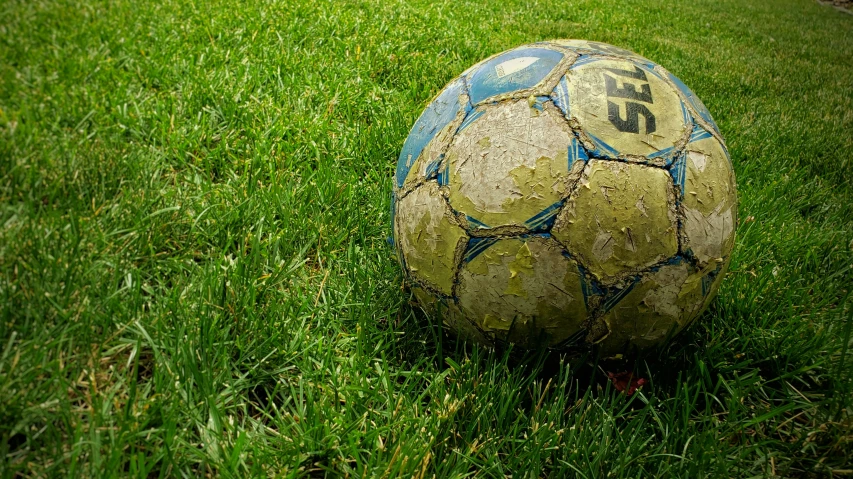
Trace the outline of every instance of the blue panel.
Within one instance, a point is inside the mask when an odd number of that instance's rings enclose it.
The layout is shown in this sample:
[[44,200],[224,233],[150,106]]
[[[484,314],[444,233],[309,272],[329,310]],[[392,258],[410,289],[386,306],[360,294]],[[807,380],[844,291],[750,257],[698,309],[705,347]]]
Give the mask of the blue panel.
[[[533,87],[546,77],[563,58],[563,54],[557,51],[543,48],[528,48],[513,49],[486,62],[471,75],[468,82],[471,102],[475,104],[493,96]],[[513,63],[507,64],[510,60],[518,60]]]
[[591,297],[604,295],[604,292],[595,280],[590,281],[590,277],[587,273],[587,270],[574,258],[566,252],[564,250],[563,255],[568,258],[576,262],[578,266],[578,271],[580,276],[581,282],[582,293],[584,297],[585,306],[589,309],[589,301]]
[[530,106],[535,109],[539,111],[544,111],[545,103],[550,102],[551,98],[547,96],[536,96],[533,102]]
[[481,106],[469,112],[457,130],[456,134],[457,133],[461,132],[482,116],[485,112],[485,108]]
[[647,72],[652,74],[662,80],[665,80],[661,75],[655,68],[656,64],[652,62],[647,60],[643,60],[636,58],[631,58],[630,60],[635,63],[637,63],[643,67]]
[[491,237],[475,237],[469,239],[464,257],[464,262],[469,262],[499,240],[499,238]]
[[660,158],[665,160],[665,166],[669,167],[675,159],[673,154],[676,151],[674,147],[668,147],[646,156],[650,159],[656,159]]
[[723,150],[726,156],[727,162],[728,160],[729,165],[732,169],[733,170],[734,169],[733,166],[731,158],[727,148],[725,145],[721,144]]
[[441,155],[439,158],[428,164],[425,171],[425,175],[427,179],[430,179],[437,176],[439,173],[440,164],[445,155]]
[[690,124],[692,119],[685,106],[683,102],[679,102],[681,107],[683,121],[685,125],[689,125]]
[[589,156],[582,144],[574,137],[572,137],[568,147],[568,171],[571,171],[574,163],[579,160],[585,162],[589,160]]
[[684,188],[686,173],[686,161],[687,157],[685,153],[682,153],[676,160],[670,170],[670,174],[671,174],[673,178],[675,183],[679,188],[680,195],[679,198],[682,198],[684,195]]
[[552,95],[554,103],[562,112],[566,118],[571,118],[569,101],[570,99],[568,88],[568,83],[566,77],[563,76],[553,91]]
[[[652,159],[657,158],[661,158],[665,160],[665,166],[668,167],[674,164],[673,163],[678,161],[678,158],[674,154],[676,150],[672,147],[668,147],[649,155],[648,158]],[[698,125],[694,125],[693,130],[689,139],[688,143],[690,143],[712,137],[712,135]],[[683,169],[683,165],[677,167]],[[683,176],[683,171],[680,172]]]
[[[696,124],[688,142],[689,143],[695,142],[709,138],[712,138],[712,136],[708,131],[701,127]],[[732,161],[727,149],[722,145],[721,145],[724,153],[728,162],[731,167],[732,165]]]
[[606,313],[619,303],[639,282],[640,278],[637,275],[629,285],[620,290],[610,291],[602,305],[602,313]]
[[677,160],[676,149],[673,147],[668,147],[646,156],[650,159],[664,159],[664,167],[669,167]]
[[592,156],[602,158],[606,158],[613,159],[618,157],[619,152],[602,140],[589,132],[586,132],[586,134],[589,138],[595,145],[595,150],[591,151]]
[[685,96],[688,102],[699,114],[701,118],[710,124],[719,135],[719,129],[706,106],[681,80],[671,73],[667,73],[669,78]]
[[449,162],[446,162],[443,169],[437,172],[437,181],[440,186],[444,186],[448,185],[449,181]]
[[585,55],[580,55],[571,66],[570,69],[574,69],[579,67],[602,59],[593,56]]
[[703,128],[697,125],[695,125],[690,137],[688,143],[691,143],[713,137],[712,135]]
[[710,292],[712,286],[715,279],[722,269],[723,264],[719,263],[715,269],[702,277],[701,284],[703,297],[707,297]]
[[548,231],[553,225],[560,207],[564,204],[561,200],[551,205],[541,212],[535,215],[526,221],[525,224],[530,230],[535,232]]
[[683,257],[679,255],[675,255],[667,259],[661,264],[651,267],[648,271],[654,272],[658,272],[662,267],[667,266],[678,265],[683,263],[686,261]]
[[671,257],[665,261],[665,265],[679,265],[685,262],[686,261],[682,256],[678,255]]
[[450,83],[426,109],[417,120],[404,143],[397,165],[395,180],[398,188],[403,185],[411,167],[429,142],[433,139],[440,130],[453,121],[459,112],[469,105],[461,103],[459,97],[464,91],[464,82],[459,78]]

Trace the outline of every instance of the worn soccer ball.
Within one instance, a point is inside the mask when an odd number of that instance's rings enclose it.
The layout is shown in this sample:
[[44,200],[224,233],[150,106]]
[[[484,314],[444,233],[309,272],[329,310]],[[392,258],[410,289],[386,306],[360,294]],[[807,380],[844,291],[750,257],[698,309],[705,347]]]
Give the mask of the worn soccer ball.
[[605,358],[656,348],[692,322],[710,304],[725,273],[733,247],[737,210],[736,184],[731,162],[719,130],[706,107],[686,85],[662,67],[634,53],[607,44],[578,40],[556,40],[521,46],[482,61],[451,81],[418,118],[403,146],[393,181],[392,220],[393,240],[410,289],[421,306],[457,334],[487,345],[514,343],[525,348],[551,348],[598,351]]

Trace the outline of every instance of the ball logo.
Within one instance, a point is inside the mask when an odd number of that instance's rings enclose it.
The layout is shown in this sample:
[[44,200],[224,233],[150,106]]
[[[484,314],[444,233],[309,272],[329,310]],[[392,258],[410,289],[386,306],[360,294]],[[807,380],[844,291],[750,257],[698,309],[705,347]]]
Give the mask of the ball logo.
[[513,59],[501,63],[495,67],[496,76],[500,78],[517,72],[523,70],[540,59],[536,57],[521,57]]
[[[607,96],[608,116],[609,121],[621,132],[634,133],[639,133],[639,115],[643,116],[645,120],[645,133],[650,134],[656,130],[656,119],[646,105],[637,102],[652,104],[654,103],[649,83],[643,83],[638,91],[637,86],[625,79],[639,80],[647,82],[647,77],[643,70],[635,66],[633,71],[613,68],[605,68],[619,77],[624,85],[620,88],[615,77],[604,73],[605,88]],[[611,98],[634,100],[625,102],[626,116],[622,118],[619,105],[609,100]]]

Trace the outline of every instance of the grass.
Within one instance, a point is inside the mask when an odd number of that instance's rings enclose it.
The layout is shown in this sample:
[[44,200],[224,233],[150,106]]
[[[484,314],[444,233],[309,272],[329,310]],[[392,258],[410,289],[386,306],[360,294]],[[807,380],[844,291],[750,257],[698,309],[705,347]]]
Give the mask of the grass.
[[[7,0],[0,5],[0,366],[0,477],[111,476],[441,477],[837,477],[853,475],[853,305],[849,299],[853,276],[853,17],[810,0],[656,2],[652,0],[544,2],[260,1]],[[662,64],[689,84],[711,109],[729,143],[739,183],[741,221],[731,271],[710,311],[666,349],[634,366],[650,383],[630,398],[613,391],[601,369],[566,362],[560,355],[485,350],[457,344],[412,306],[387,243],[392,169],[409,128],[428,101],[446,82],[479,59],[522,43],[558,37],[600,40],[636,51]]]

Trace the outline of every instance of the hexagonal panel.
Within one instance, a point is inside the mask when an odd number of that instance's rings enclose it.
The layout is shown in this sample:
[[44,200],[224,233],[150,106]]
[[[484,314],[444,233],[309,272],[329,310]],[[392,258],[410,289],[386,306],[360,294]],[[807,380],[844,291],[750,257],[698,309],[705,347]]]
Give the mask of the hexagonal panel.
[[635,282],[613,296],[606,298],[603,307],[605,312],[601,318],[608,332],[599,342],[599,347],[604,356],[628,352],[629,346],[642,350],[661,345],[666,338],[679,332],[701,313],[708,293],[708,277],[713,271],[704,270],[698,271],[685,261],[679,260],[672,263],[641,274]]
[[690,118],[675,89],[659,76],[650,65],[639,61],[621,60],[591,56],[582,56],[572,65],[565,77],[568,109],[564,109],[567,117],[575,120],[586,135],[589,142],[595,146],[596,155],[608,158],[638,156],[653,157],[675,148],[690,126]]
[[[469,222],[481,229],[509,226],[523,229],[531,229],[526,222],[561,200],[566,195],[570,181],[569,167],[570,155],[569,147],[573,138],[570,128],[557,109],[549,102],[529,101],[525,99],[480,107],[473,114],[479,115],[475,121],[464,123],[446,154],[449,171],[449,198],[453,208],[469,217]],[[575,179],[584,165],[578,161],[575,170]]]
[[558,344],[579,331],[587,317],[582,285],[583,279],[575,262],[563,255],[561,246],[550,237],[530,236],[526,237],[486,240],[489,246],[480,250],[476,255],[466,254],[467,260],[460,269],[457,291],[458,304],[464,316],[477,324],[478,328],[493,338],[533,346],[538,339],[546,345]]
[[672,168],[673,177],[681,190],[681,211],[683,215],[683,233],[687,250],[702,264],[712,262],[719,263],[732,252],[734,241],[734,228],[736,223],[737,205],[735,178],[728,155],[722,145],[709,133],[697,127],[682,156]]
[[396,222],[396,238],[407,268],[411,275],[446,295],[451,295],[456,266],[460,260],[468,238],[464,230],[453,221],[452,214],[440,192],[437,183],[431,181],[421,185],[400,200],[397,205]]
[[592,160],[587,164],[579,185],[558,216],[551,233],[602,282],[610,282],[632,271],[638,271],[676,254],[678,249],[674,188],[666,170],[649,166],[612,161]]
[[418,179],[423,179],[431,168],[435,167],[440,155],[452,138],[453,134],[465,115],[468,104],[468,97],[465,91],[465,83],[460,77],[449,83],[430,104],[423,112],[413,126],[405,141],[398,160],[395,177],[395,188],[401,188],[406,183],[416,183]]

